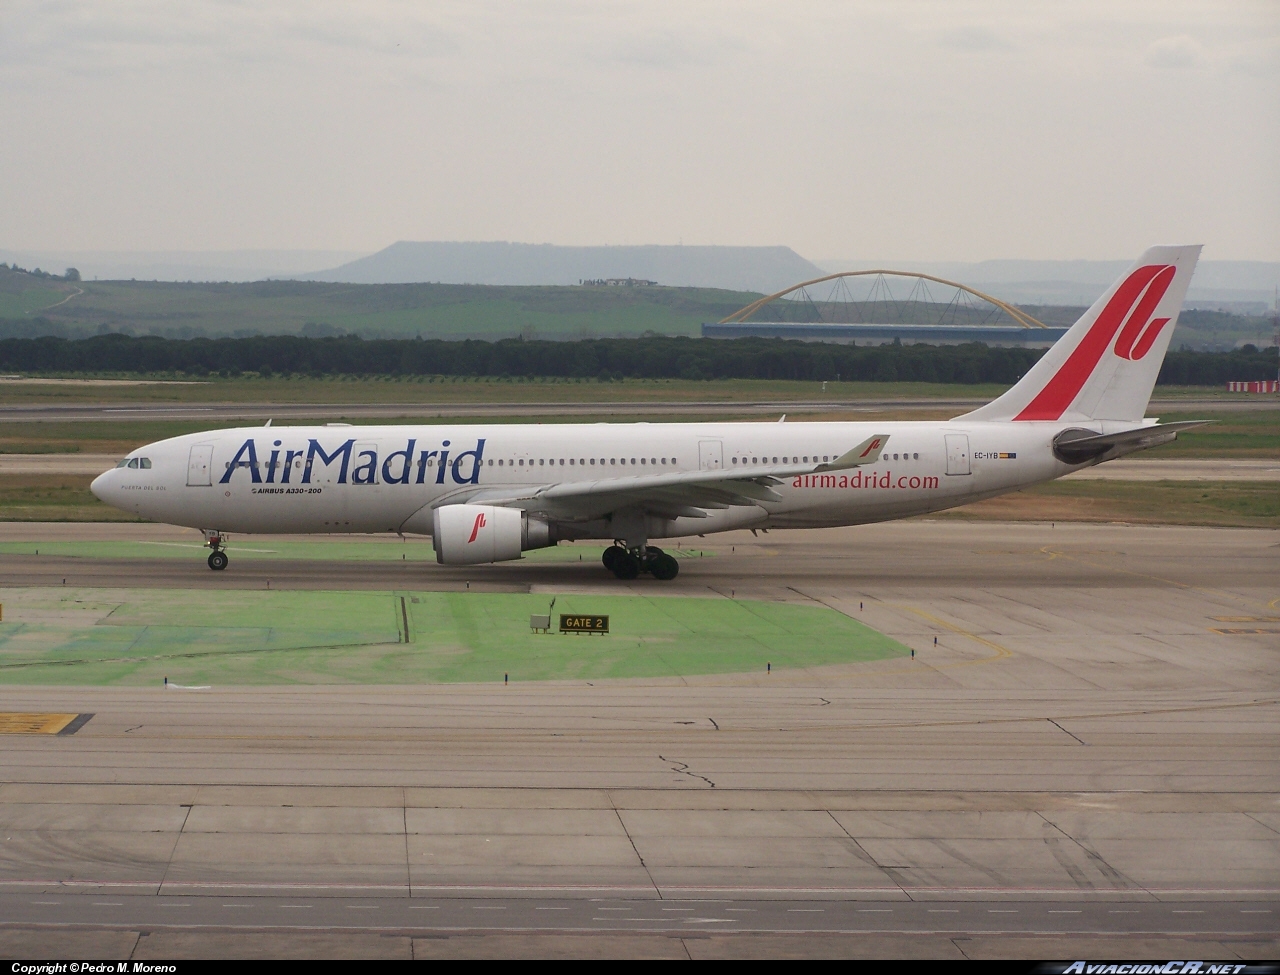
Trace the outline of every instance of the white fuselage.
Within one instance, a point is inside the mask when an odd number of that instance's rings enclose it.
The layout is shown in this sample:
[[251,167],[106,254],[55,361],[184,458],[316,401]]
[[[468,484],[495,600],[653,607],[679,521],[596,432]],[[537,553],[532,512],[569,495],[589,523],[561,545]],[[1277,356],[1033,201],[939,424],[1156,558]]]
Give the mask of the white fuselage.
[[[1054,458],[1051,441],[1060,430],[1080,423],[951,421],[878,423],[743,423],[317,426],[238,428],[172,438],[133,451],[138,466],[113,468],[94,481],[93,491],[107,503],[155,521],[221,532],[256,533],[431,532],[431,509],[484,496],[485,492],[699,470],[735,471],[831,461],[870,434],[888,434],[887,445],[877,463],[854,469],[789,477],[773,489],[781,500],[711,510],[706,517],[672,516],[649,520],[649,537],[674,537],[748,527],[823,527],[882,521],[952,507],[1046,481],[1079,468]],[[570,517],[559,521],[559,538],[610,538],[608,520]],[[1083,425],[1102,433],[1141,424],[1095,421]]]

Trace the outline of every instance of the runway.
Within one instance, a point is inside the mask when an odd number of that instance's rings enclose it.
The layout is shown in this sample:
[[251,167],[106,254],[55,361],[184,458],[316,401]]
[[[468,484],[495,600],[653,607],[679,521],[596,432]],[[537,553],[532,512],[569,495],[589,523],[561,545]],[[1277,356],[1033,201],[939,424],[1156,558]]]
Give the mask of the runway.
[[[0,586],[135,586],[205,589],[213,601],[245,588],[378,588],[406,591],[471,587],[820,602],[915,648],[916,658],[750,674],[620,681],[356,686],[0,688],[0,710],[93,714],[74,734],[6,736],[0,759],[0,947],[16,955],[54,942],[139,958],[219,953],[349,953],[403,957],[571,955],[677,957],[862,955],[936,957],[1274,957],[1280,949],[1280,679],[1280,542],[1275,531],[914,521],[833,531],[726,535],[699,541],[713,556],[686,561],[675,583],[618,583],[593,564],[570,562],[460,569],[397,562],[241,561],[213,575],[199,562],[0,555]],[[186,537],[161,526],[96,525],[94,537]],[[74,534],[78,526],[3,525],[0,541]]]
[[[722,399],[701,401],[669,400],[640,401],[494,402],[409,402],[376,404],[224,403],[156,405],[121,403],[114,404],[18,405],[0,406],[0,422],[65,422],[119,420],[142,421],[208,421],[212,426],[243,422],[258,424],[266,421],[321,422],[328,420],[364,421],[391,418],[611,417],[615,416],[736,417],[752,414],[775,418],[781,415],[876,413],[927,410],[958,415],[986,404],[987,398],[958,396],[949,398],[891,398],[791,400],[758,400]],[[1153,398],[1148,412],[1199,410],[1210,413],[1280,409],[1280,401],[1271,397],[1241,395],[1238,399],[1218,396]]]

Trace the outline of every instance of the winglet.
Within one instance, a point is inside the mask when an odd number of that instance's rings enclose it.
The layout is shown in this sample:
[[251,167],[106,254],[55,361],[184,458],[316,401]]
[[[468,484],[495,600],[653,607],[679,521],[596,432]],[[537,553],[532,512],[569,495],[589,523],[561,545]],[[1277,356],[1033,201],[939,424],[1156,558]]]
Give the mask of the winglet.
[[818,465],[814,470],[819,471],[844,469],[873,464],[877,462],[883,449],[887,444],[889,436],[885,434],[876,434],[864,441],[832,462]]

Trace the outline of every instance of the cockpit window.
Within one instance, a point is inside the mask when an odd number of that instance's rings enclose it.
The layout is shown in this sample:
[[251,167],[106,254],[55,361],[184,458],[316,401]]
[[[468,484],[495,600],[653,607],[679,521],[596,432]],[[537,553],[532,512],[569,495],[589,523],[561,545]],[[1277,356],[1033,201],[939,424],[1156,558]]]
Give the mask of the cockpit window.
[[117,469],[127,467],[129,462],[129,458],[124,458],[115,465]]
[[128,462],[128,469],[138,469],[139,465],[139,458],[131,458]]
[[141,469],[151,469],[152,463],[149,458],[144,457],[139,459],[139,465]]

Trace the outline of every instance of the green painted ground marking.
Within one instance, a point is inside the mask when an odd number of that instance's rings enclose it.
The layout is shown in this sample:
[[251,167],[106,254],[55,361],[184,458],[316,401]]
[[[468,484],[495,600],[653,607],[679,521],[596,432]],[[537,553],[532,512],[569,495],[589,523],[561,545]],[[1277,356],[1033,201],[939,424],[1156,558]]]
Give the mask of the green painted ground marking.
[[[233,537],[226,550],[232,561],[270,559],[288,560],[365,561],[435,561],[435,553],[429,538],[413,538],[403,542],[329,539],[272,541],[256,540],[251,536]],[[205,560],[209,551],[199,541],[187,542],[127,541],[78,542],[72,541],[0,543],[0,555],[40,555],[80,558],[109,559],[176,559]],[[562,545],[523,553],[526,560],[540,562],[599,562],[603,549],[600,545]],[[699,549],[669,549],[669,553],[678,558],[698,558],[705,554]]]
[[[0,624],[0,684],[159,684],[165,676],[180,684],[384,683],[499,682],[505,672],[515,681],[673,676],[721,673],[816,666],[882,659],[909,654],[908,648],[835,611],[820,606],[728,600],[619,595],[557,597],[554,612],[609,613],[613,632],[606,636],[531,634],[528,616],[548,611],[549,596],[517,594],[456,593],[72,590],[58,589],[0,590],[6,620]],[[403,619],[408,616],[410,642],[404,642]]]

